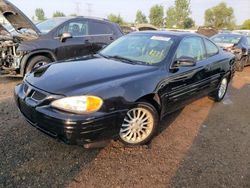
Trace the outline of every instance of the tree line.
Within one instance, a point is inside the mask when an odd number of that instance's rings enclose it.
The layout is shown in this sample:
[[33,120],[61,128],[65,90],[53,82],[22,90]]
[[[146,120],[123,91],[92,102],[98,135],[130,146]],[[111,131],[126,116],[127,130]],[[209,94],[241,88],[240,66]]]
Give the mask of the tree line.
[[[142,24],[149,23],[157,27],[162,28],[188,29],[195,27],[195,22],[191,16],[191,9],[190,0],[175,0],[174,5],[165,10],[163,6],[157,4],[151,7],[148,17],[139,9],[136,13],[136,17],[134,23],[137,24]],[[235,29],[236,25],[233,8],[228,6],[223,2],[211,8],[206,10],[204,14],[205,22],[204,20],[204,25],[214,27],[218,29]],[[109,14],[107,18],[111,21],[117,23],[121,25],[127,24],[123,17],[119,14],[117,15],[113,14]],[[40,21],[46,20],[45,14],[42,8],[37,8],[35,11],[35,17],[32,18]],[[240,29],[250,29],[250,19],[247,19],[240,27]],[[53,17],[62,17],[66,15],[63,12],[59,11],[53,12]],[[77,16],[77,14],[72,14],[69,16]]]

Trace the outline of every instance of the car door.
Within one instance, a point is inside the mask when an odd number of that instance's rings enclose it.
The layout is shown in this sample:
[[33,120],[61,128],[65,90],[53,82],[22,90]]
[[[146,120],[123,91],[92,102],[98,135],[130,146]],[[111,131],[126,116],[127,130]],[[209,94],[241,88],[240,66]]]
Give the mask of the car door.
[[[161,91],[162,100],[164,105],[163,114],[169,113],[174,111],[177,109],[182,107],[188,103],[202,96],[206,93],[209,88],[210,82],[207,76],[207,71],[209,63],[206,58],[206,53],[204,43],[202,37],[191,36],[193,37],[185,37],[180,43],[176,50],[176,51],[173,63],[171,64],[169,73],[163,83]],[[195,59],[196,63],[194,66],[177,66],[178,60],[183,57],[187,57]]]
[[89,20],[89,30],[90,40],[92,44],[93,52],[94,53],[98,52],[98,51],[114,41],[116,38],[114,34],[114,32],[110,23],[106,22],[99,21],[95,20]]
[[[90,38],[88,34],[88,21],[84,19],[80,19],[82,20],[73,20],[69,21],[59,28],[57,32],[57,48],[55,49],[55,53],[57,57],[58,60],[61,60],[74,58],[91,54],[92,52],[92,45],[90,41]],[[68,33],[72,36],[62,41],[61,42],[61,37],[64,33]]]

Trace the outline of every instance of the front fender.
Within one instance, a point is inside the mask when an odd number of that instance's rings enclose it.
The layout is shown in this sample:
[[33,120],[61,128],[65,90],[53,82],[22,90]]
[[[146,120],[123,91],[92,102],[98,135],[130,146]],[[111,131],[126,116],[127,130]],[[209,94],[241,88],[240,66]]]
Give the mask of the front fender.
[[23,75],[24,75],[25,72],[25,68],[30,58],[31,58],[36,55],[49,54],[50,57],[52,57],[53,61],[57,61],[57,59],[55,55],[52,51],[45,49],[43,50],[38,50],[30,52],[24,55],[21,61],[20,70],[20,74]]

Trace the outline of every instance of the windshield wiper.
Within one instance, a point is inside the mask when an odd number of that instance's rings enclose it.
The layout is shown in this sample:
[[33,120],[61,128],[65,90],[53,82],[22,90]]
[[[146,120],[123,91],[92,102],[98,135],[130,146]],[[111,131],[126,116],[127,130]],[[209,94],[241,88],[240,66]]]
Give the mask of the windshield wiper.
[[110,56],[105,55],[101,53],[97,53],[98,55],[107,59],[111,58],[110,57]]
[[116,55],[114,56],[109,56],[109,58],[117,59],[123,61],[133,64],[144,64],[144,62],[136,60],[134,60],[120,56]]

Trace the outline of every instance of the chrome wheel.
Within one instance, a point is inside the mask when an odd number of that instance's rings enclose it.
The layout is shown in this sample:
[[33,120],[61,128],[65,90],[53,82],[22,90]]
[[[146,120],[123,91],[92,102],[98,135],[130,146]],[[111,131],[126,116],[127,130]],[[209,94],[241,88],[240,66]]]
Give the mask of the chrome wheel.
[[227,78],[223,78],[223,80],[222,80],[219,88],[218,95],[219,98],[223,98],[226,92],[228,84],[227,82]]
[[154,126],[154,119],[153,115],[150,111],[146,109],[141,107],[136,107],[138,108],[134,108],[127,112],[126,116],[120,130],[120,136],[121,140],[129,144],[137,144],[141,143],[147,139],[151,134],[153,132]]
[[40,66],[48,64],[48,63],[44,61],[39,61],[41,62],[37,62],[34,66],[33,68],[35,69],[36,68],[40,67]]

